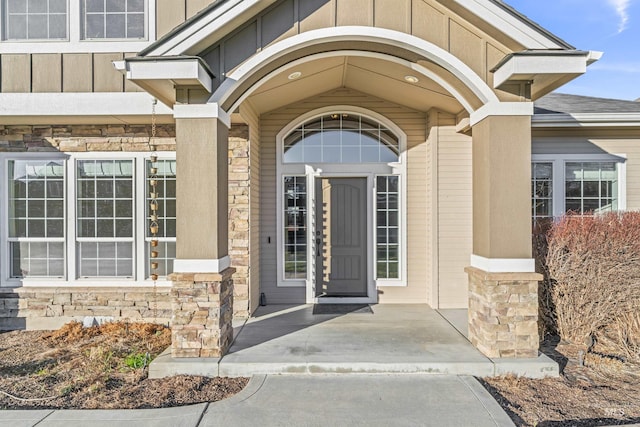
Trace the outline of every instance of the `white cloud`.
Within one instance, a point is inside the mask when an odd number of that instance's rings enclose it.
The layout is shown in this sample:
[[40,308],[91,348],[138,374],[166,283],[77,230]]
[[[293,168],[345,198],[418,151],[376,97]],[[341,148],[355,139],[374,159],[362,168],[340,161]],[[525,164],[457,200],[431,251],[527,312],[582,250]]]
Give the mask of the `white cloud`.
[[618,34],[624,31],[627,27],[629,19],[628,9],[630,5],[631,0],[607,0],[610,5],[614,8],[619,18],[618,29]]

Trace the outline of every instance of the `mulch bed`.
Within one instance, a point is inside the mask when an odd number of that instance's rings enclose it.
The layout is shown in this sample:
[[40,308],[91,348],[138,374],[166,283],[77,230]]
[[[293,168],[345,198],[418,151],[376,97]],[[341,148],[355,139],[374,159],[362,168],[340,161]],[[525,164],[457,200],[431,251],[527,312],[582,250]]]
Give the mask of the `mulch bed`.
[[560,378],[533,379],[510,377],[480,379],[486,389],[493,395],[517,426],[556,427],[578,427],[619,425],[640,423],[640,366],[637,362],[610,355],[596,348],[587,352],[584,347],[567,343],[561,343],[557,337],[551,337],[542,345],[542,351],[558,362],[561,368]]
[[193,376],[178,376],[161,379],[147,379],[148,363],[170,345],[170,330],[162,325],[135,323],[111,323],[84,329],[80,323],[71,323],[54,332],[30,331],[17,331],[0,333],[0,408],[5,409],[134,409],[168,407],[217,401],[236,394],[246,386],[248,378],[212,378]]

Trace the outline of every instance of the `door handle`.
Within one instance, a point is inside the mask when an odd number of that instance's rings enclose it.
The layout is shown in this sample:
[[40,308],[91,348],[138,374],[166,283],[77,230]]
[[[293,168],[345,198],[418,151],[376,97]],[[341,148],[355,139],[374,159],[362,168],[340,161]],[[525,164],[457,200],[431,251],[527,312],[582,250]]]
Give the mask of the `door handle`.
[[320,256],[321,255],[320,248],[322,241],[320,238],[316,238],[315,242],[316,244],[316,256]]

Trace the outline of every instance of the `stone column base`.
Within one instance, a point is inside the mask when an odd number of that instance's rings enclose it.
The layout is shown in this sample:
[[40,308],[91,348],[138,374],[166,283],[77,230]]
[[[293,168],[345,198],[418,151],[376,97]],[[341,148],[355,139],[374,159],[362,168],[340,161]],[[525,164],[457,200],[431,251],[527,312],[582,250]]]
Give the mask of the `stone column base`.
[[228,268],[219,273],[175,273],[168,276],[173,283],[171,292],[173,313],[171,323],[172,334],[171,355],[175,358],[197,358],[222,357],[228,350],[233,338],[232,318],[233,314],[233,283],[232,276],[235,272],[235,268]]
[[533,358],[538,357],[539,342],[538,327],[538,282],[543,279],[542,275],[535,273],[491,273],[472,267],[467,267],[465,271],[469,278],[469,339],[485,356],[492,358]]

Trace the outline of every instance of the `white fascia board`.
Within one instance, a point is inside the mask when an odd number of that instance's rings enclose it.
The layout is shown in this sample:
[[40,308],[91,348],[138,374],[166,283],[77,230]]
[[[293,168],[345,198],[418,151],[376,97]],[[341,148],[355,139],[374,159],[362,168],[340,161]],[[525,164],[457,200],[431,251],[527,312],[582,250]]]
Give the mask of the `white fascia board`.
[[[143,92],[126,92],[122,93],[0,93],[0,120],[13,116],[37,116],[41,117],[70,116],[129,116],[150,115],[153,97]],[[159,115],[172,115],[172,110],[163,104],[158,104],[156,108]]]
[[[125,61],[126,73],[126,79],[133,81],[146,81],[169,80],[182,85],[199,85],[209,92],[212,92],[213,80],[201,62],[196,58],[189,58],[189,59],[158,61]],[[122,70],[122,61],[117,61],[113,63],[116,69]]]
[[577,74],[584,74],[586,71],[588,55],[570,55],[550,54],[548,55],[538,54],[536,55],[513,55],[498,68],[494,73],[494,88],[498,88],[503,84],[509,81],[514,81],[533,80],[536,75],[554,75]]
[[463,7],[494,27],[498,29],[527,49],[560,49],[565,48],[554,41],[541,32],[536,30],[505,10],[490,2],[477,0],[455,0],[457,4]]
[[253,15],[265,9],[277,0],[230,0],[223,3],[217,8],[210,12],[209,16],[203,17],[189,25],[182,31],[167,39],[159,43],[150,51],[145,53],[145,56],[158,56],[181,55],[186,53],[195,46],[213,35],[219,30],[232,22],[239,17],[248,12]]
[[534,111],[534,104],[531,102],[492,102],[484,105],[472,113],[471,114],[469,123],[472,127],[487,117],[492,116],[532,116]]
[[578,127],[640,127],[640,113],[584,113],[580,114],[541,114],[532,116],[532,127],[537,128]]

